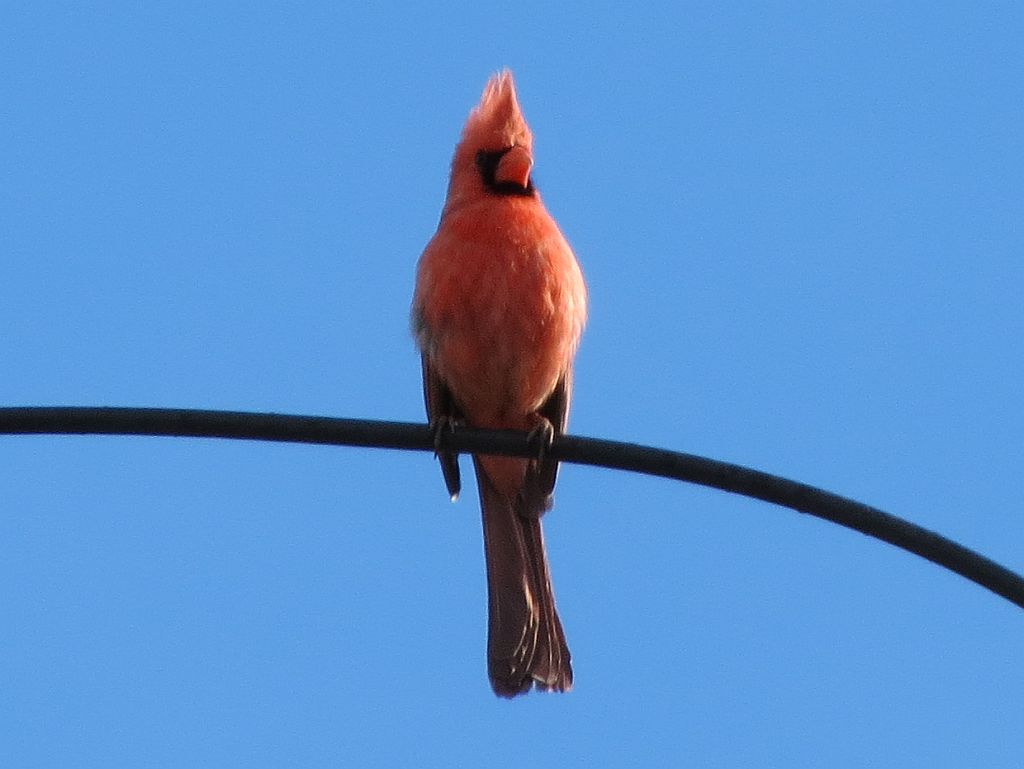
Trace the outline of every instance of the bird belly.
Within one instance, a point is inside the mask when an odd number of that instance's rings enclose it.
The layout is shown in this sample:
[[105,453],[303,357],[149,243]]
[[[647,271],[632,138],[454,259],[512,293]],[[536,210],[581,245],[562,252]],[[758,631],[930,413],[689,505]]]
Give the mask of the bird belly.
[[439,249],[444,258],[431,259],[433,242],[425,254],[420,269],[432,271],[427,281],[421,274],[420,286],[432,286],[435,295],[421,298],[418,306],[432,313],[422,319],[426,338],[419,340],[471,424],[483,427],[526,429],[533,425],[529,418],[552,393],[560,377],[567,371],[581,334],[586,312],[586,294],[580,269],[567,243],[553,224],[547,232],[526,232],[522,238],[508,237],[481,239],[470,237],[448,239]]

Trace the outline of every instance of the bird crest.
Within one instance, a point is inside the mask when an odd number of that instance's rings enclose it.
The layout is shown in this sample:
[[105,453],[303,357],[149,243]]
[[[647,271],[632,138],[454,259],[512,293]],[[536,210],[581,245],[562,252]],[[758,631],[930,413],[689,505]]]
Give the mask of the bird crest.
[[526,123],[519,105],[512,73],[507,68],[491,77],[485,87],[479,103],[471,113],[463,131],[461,146],[473,152],[481,150],[491,151],[520,146],[530,149],[532,145],[532,135]]

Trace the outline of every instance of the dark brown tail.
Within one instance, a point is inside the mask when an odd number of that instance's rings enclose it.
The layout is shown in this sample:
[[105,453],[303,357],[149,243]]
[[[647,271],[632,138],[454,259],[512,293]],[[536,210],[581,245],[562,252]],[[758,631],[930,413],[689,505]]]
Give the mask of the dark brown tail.
[[534,685],[543,690],[566,691],[573,685],[569,651],[555,606],[544,546],[540,517],[541,511],[520,511],[523,500],[511,500],[495,488],[478,461],[474,458],[482,509],[489,598],[488,667],[492,687],[498,696],[511,697],[527,691]]

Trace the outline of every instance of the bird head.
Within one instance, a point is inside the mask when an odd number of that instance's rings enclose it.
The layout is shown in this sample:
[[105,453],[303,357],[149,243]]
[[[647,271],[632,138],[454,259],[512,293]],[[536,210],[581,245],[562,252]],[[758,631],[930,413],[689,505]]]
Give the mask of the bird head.
[[479,102],[469,116],[452,161],[452,173],[448,196],[448,208],[463,200],[472,200],[484,195],[536,197],[531,178],[533,164],[532,135],[519,106],[512,74],[506,69],[490,78]]

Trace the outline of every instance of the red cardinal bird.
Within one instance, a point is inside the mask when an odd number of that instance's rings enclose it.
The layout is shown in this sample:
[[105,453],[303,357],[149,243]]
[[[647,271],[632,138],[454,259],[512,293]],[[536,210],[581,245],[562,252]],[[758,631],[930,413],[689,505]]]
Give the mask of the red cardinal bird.
[[[570,404],[573,360],[586,319],[587,292],[582,273],[571,248],[543,204],[532,182],[532,135],[521,113],[511,72],[504,71],[489,79],[478,106],[471,112],[453,158],[447,197],[438,228],[419,261],[412,315],[414,331],[422,356],[425,399],[429,421],[439,431],[458,421],[474,427],[530,431],[543,441],[565,431]],[[540,519],[551,506],[558,464],[540,453],[537,459],[473,456],[482,510],[489,599],[488,668],[492,687],[499,696],[512,697],[533,687],[564,692],[572,685],[570,655],[554,602]],[[454,499],[460,486],[457,456],[442,452],[439,457],[449,491]]]

